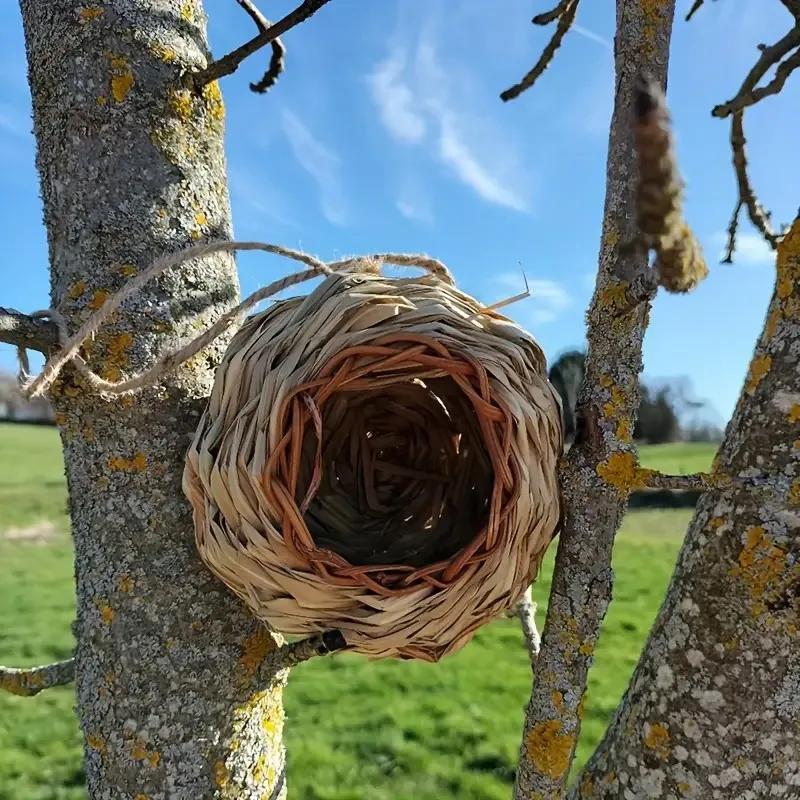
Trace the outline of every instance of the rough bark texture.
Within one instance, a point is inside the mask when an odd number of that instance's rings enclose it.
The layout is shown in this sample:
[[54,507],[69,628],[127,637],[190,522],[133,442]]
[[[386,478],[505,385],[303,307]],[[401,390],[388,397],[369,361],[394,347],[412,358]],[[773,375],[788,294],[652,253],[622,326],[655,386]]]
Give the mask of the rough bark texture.
[[598,629],[610,600],[612,584],[611,550],[636,470],[632,446],[633,416],[638,404],[638,380],[648,305],[624,316],[615,315],[633,278],[646,265],[620,253],[620,246],[634,235],[634,196],[637,174],[631,130],[631,103],[633,82],[644,67],[662,84],[665,80],[675,0],[617,0],[617,35],[615,46],[617,89],[608,150],[607,184],[598,283],[588,314],[587,376],[579,401],[576,438],[562,467],[562,489],[566,514],[559,542],[549,606],[532,696],[527,710],[514,798],[549,799],[562,797],[580,728],[582,702]]
[[800,217],[779,247],[776,288],[740,399],[719,454],[717,469],[729,475],[770,474],[775,488],[770,492],[732,486],[709,491],[699,502],[665,600],[626,695],[607,734],[582,776],[580,797],[685,799],[800,797],[800,501],[800,251]]
[[[77,710],[85,742],[85,766],[90,798],[149,799],[276,798],[285,796],[281,695],[285,674],[272,669],[273,639],[201,565],[195,551],[189,508],[180,489],[186,436],[195,424],[198,399],[208,394],[219,349],[186,365],[160,389],[115,403],[92,398],[69,368],[53,388],[66,465],[75,548],[78,609],[76,663]],[[21,0],[33,101],[37,156],[50,253],[52,302],[75,325],[126,279],[158,256],[208,238],[232,236],[223,150],[224,110],[217,84],[211,84],[196,94],[182,87],[182,73],[204,67],[209,59],[200,0],[125,0],[82,8],[70,0]],[[237,298],[238,290],[233,259],[220,255],[196,261],[154,283],[128,304],[87,348],[91,366],[110,380],[147,366],[161,349],[209,324]]]

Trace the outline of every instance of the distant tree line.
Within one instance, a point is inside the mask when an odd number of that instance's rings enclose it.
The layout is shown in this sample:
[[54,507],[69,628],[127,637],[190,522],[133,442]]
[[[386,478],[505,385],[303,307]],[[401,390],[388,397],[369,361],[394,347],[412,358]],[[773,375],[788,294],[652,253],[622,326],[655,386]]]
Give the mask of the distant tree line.
[[[675,381],[656,387],[640,382],[639,388],[640,400],[634,431],[634,440],[645,444],[660,444],[679,441],[701,441],[712,442],[721,441],[723,434],[719,427],[709,423],[691,423],[682,418],[689,412],[706,407],[706,402],[693,400],[687,397],[686,381]],[[580,350],[570,350],[559,357],[549,371],[549,377],[562,399],[565,432],[567,441],[571,443],[575,433],[575,408],[585,372],[585,353]]]
[[55,413],[50,401],[43,397],[39,397],[29,400],[23,396],[19,389],[17,378],[10,373],[0,372],[0,422],[23,422],[37,424],[55,425]]

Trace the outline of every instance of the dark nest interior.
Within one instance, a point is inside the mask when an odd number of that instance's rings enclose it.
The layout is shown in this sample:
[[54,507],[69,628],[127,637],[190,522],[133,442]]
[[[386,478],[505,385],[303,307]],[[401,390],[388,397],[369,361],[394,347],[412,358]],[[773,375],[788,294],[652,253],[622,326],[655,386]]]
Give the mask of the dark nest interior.
[[[345,351],[329,363],[318,380],[295,389],[280,408],[283,439],[267,465],[271,495],[285,508],[282,530],[286,542],[337,582],[354,583],[361,576],[386,588],[413,589],[414,573],[427,571],[428,583],[438,583],[434,571],[447,583],[468,564],[484,559],[497,537],[502,509],[510,499],[507,458],[508,415],[493,403],[486,374],[479,362],[446,352],[445,358],[434,343],[394,341]],[[506,479],[498,479],[498,464]],[[458,564],[447,566],[459,553]]]

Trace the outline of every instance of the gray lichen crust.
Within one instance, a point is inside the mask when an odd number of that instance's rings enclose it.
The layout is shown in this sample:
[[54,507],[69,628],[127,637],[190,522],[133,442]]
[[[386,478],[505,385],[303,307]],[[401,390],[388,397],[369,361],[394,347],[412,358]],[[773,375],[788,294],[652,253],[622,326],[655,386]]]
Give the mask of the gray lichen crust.
[[[77,710],[85,742],[85,764],[90,798],[146,800],[222,798],[276,798],[285,796],[282,697],[285,672],[275,673],[268,655],[277,643],[202,566],[195,552],[190,513],[180,487],[186,437],[195,424],[199,399],[207,396],[222,343],[186,365],[158,390],[110,403],[90,396],[74,371],[66,369],[53,391],[64,448],[75,549],[78,604],[76,666]],[[185,87],[185,73],[205,67],[208,60],[204,14],[198,0],[126,0],[82,6],[67,0],[21,0],[33,103],[37,157],[51,265],[51,302],[76,326],[115,289],[162,254],[202,240],[232,236],[223,147],[224,107],[216,82],[195,93]],[[92,369],[111,380],[149,365],[157,354],[217,318],[239,295],[234,264],[228,255],[216,255],[165,275],[128,303],[85,349]]]

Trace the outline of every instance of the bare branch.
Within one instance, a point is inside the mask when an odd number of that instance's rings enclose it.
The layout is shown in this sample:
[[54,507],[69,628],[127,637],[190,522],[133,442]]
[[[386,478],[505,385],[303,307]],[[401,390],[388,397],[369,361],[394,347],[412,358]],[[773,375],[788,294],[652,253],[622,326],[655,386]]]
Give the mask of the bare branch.
[[[268,70],[259,82],[250,84],[250,89],[257,93],[265,93],[275,84],[285,68],[285,59],[286,51],[285,47],[280,39],[275,39],[271,42],[272,54]],[[265,33],[269,28],[271,24],[250,0],[237,0],[237,2],[255,23],[260,33]]]
[[543,24],[558,19],[557,27],[552,37],[534,66],[523,78],[520,82],[501,93],[500,98],[505,102],[514,99],[533,86],[537,79],[541,76],[552,61],[555,54],[574,21],[578,8],[580,0],[561,0],[555,9],[533,18],[534,24]]
[[309,660],[316,656],[323,656],[346,649],[347,645],[340,631],[335,630],[316,635],[297,641],[285,644],[276,650],[274,654],[275,662],[279,669],[289,668]]
[[532,22],[534,25],[545,26],[556,20],[565,13],[567,7],[572,0],[559,0],[558,4],[552,9],[550,11],[544,12],[533,17]]
[[703,6],[704,0],[694,0],[694,2],[686,16],[684,21],[690,21],[694,14]]
[[34,350],[46,354],[58,347],[58,332],[54,323],[48,319],[26,315],[13,309],[0,308],[0,342],[10,344],[19,348]]
[[71,659],[37,667],[18,669],[0,666],[0,688],[19,696],[33,696],[46,689],[71,683],[74,679],[75,671],[74,659]]
[[213,62],[204,69],[191,76],[192,84],[198,89],[218,79],[234,73],[239,66],[246,58],[277,39],[282,35],[312,16],[331,0],[306,0],[301,5],[274,24],[240,47],[220,59]]
[[[800,66],[800,50],[781,62],[791,51],[800,47],[800,25],[797,25],[773,45],[761,47],[761,53],[756,63],[745,78],[736,96],[728,102],[715,107],[711,113],[718,118],[732,117],[730,139],[738,192],[737,204],[728,229],[728,243],[724,263],[731,263],[733,255],[739,215],[742,205],[747,208],[749,218],[774,250],[781,237],[771,226],[768,212],[759,203],[749,178],[745,148],[746,144],[743,122],[744,110],[765,98],[778,93],[792,72]],[[764,87],[758,87],[759,82],[772,67],[779,64],[774,79]]]
[[654,470],[637,468],[633,482],[636,488],[700,492],[727,486],[735,486],[739,488],[780,488],[780,483],[765,475],[732,477],[723,473],[695,473],[683,475],[674,475],[664,474]]
[[532,590],[530,585],[523,596],[508,614],[519,618],[531,664],[534,669],[541,645],[541,639],[536,625],[535,616],[538,604],[532,599]]
[[[769,83],[762,87],[755,88],[744,94],[738,94],[733,100],[716,106],[712,111],[712,115],[719,118],[724,118],[755,104],[767,97],[778,94],[782,89],[791,73],[800,67],[800,48],[777,66],[775,77]],[[800,35],[797,41],[800,45]]]

